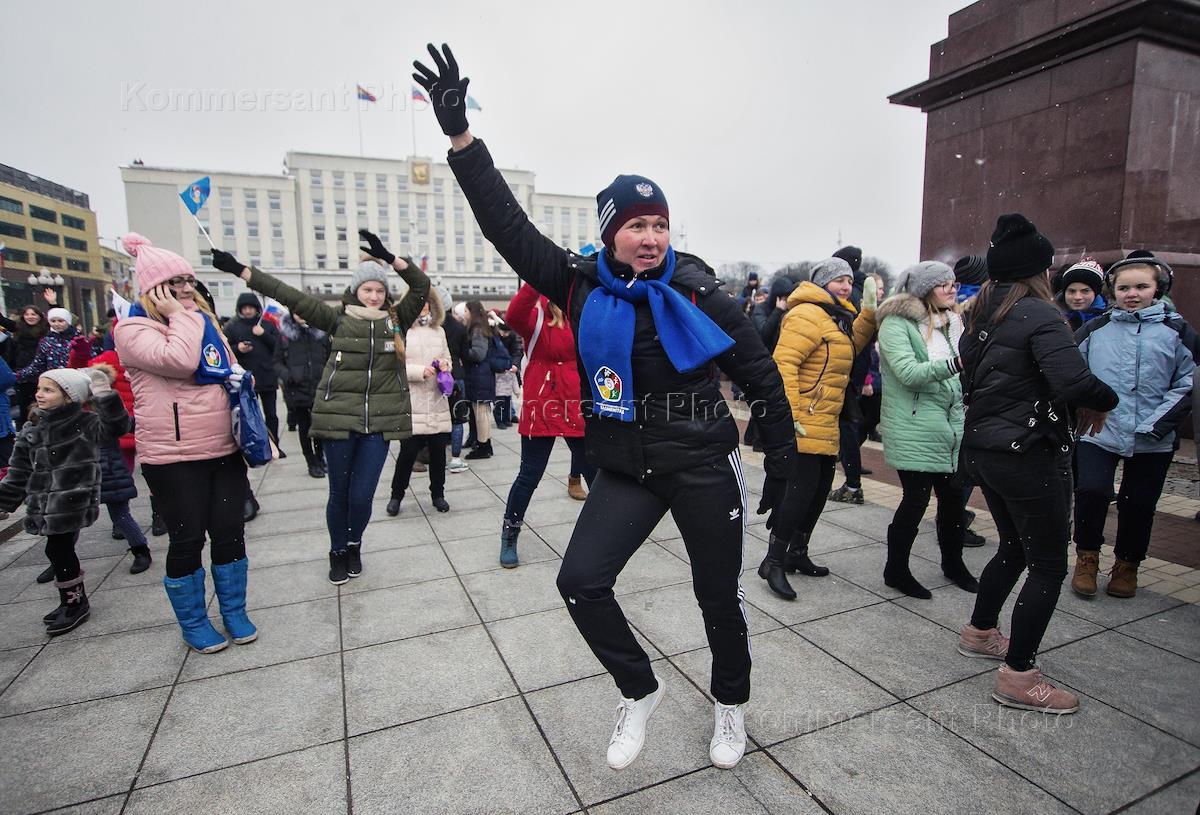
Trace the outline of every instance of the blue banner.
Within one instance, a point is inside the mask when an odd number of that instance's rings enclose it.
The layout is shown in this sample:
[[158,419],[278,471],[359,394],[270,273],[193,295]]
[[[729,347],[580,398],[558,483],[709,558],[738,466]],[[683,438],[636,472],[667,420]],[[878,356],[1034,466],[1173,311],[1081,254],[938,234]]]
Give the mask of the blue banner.
[[211,192],[210,177],[203,177],[190,184],[180,195],[185,207],[195,216],[204,205]]

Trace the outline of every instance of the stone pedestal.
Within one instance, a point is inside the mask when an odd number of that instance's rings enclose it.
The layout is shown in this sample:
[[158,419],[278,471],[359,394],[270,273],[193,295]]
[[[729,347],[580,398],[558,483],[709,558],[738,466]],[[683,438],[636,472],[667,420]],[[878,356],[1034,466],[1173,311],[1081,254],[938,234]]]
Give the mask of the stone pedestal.
[[997,214],[1018,211],[1030,217],[1056,245],[1056,265],[1090,255],[1106,265],[1137,248],[1149,249],[1177,270],[1172,299],[1193,325],[1200,325],[1200,3],[1195,0],[1032,0],[981,0],[949,16],[949,37],[931,47],[930,79],[889,97],[894,103],[917,107],[928,113],[921,249],[921,258],[953,261],[966,253],[983,254]]

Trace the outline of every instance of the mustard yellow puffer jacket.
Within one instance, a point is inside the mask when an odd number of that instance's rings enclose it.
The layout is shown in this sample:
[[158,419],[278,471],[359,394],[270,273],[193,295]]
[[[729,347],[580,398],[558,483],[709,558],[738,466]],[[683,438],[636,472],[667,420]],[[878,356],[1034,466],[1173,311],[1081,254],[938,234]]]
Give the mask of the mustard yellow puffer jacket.
[[[788,300],[788,310],[783,318],[779,340],[773,355],[782,377],[797,429],[797,448],[800,453],[837,456],[839,447],[838,417],[841,412],[853,360],[873,339],[876,326],[874,309],[865,309],[860,315],[850,302],[836,298],[824,289],[810,282],[804,282],[794,290]],[[834,319],[822,306],[843,309],[853,320],[853,339],[840,329]]]

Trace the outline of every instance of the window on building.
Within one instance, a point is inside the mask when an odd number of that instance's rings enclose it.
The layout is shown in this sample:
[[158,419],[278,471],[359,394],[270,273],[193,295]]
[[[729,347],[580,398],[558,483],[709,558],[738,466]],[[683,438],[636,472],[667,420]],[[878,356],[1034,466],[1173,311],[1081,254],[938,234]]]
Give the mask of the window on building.
[[455,234],[455,245],[459,247],[463,247],[465,245],[464,236],[461,234]]
[[439,195],[443,194],[444,190],[444,183],[443,179],[439,178],[435,178],[433,181],[433,189],[435,194]]
[[324,214],[323,201],[319,200],[314,200],[312,203],[312,211],[314,215]]
[[65,248],[84,252],[88,251],[88,245],[86,241],[64,236],[63,241]]
[[257,194],[256,190],[244,190],[244,204],[246,209],[257,209]]
[[85,273],[89,271],[90,263],[86,261],[68,258],[67,261],[67,268],[71,271],[83,272]]
[[278,268],[283,267],[284,263],[284,255],[280,252],[273,252],[272,257],[272,263],[273,267]]
[[337,201],[339,202],[335,202],[335,215],[346,215],[346,207],[345,202]]
[[22,226],[6,222],[0,221],[0,235],[4,235],[24,239],[26,238],[26,229]]
[[366,173],[354,173],[355,187],[357,189],[366,189]]
[[249,238],[258,238],[259,234],[258,223],[247,223],[247,234]]
[[474,233],[474,246],[477,250],[483,248],[483,236],[479,233]]
[[325,294],[334,294],[334,285],[330,282],[326,282],[322,284],[321,289]]
[[333,171],[332,174],[334,187],[344,187],[344,173],[340,171]]
[[571,210],[564,206],[560,211],[560,223],[564,230],[569,230],[571,222]]
[[338,269],[348,269],[348,261],[347,257],[343,256],[339,256],[338,263]]
[[273,211],[281,211],[281,197],[279,191],[269,191],[268,194],[269,209]]
[[325,266],[327,258],[326,254],[322,253],[316,253],[315,258],[317,267],[322,268]]
[[34,242],[58,246],[59,244],[59,236],[55,233],[48,232],[40,230],[32,229],[32,238]]
[[61,214],[61,221],[64,226],[79,230],[86,230],[86,224],[83,219],[65,214]]
[[493,273],[500,273],[502,270],[502,264],[501,260],[498,256],[493,259]]
[[57,223],[58,219],[56,211],[30,204],[29,207],[29,213],[31,217],[46,221],[53,223]]
[[545,206],[543,209],[543,223],[549,226],[553,224],[554,220],[554,208],[551,206]]
[[406,192],[408,189],[407,174],[401,174],[396,177],[396,189],[400,192]]
[[325,231],[323,227],[314,227],[314,239],[318,241],[325,241]]
[[260,256],[252,253],[249,257],[249,264],[253,267],[257,268],[261,268],[262,265]]
[[386,192],[387,188],[387,176],[383,174],[376,174],[376,186],[377,192]]
[[39,253],[35,253],[35,261],[37,265],[53,268],[62,268],[62,259],[58,256]]
[[232,190],[223,188],[219,190],[220,207],[225,208],[232,208],[233,204],[233,195]]
[[457,196],[462,194],[461,188],[459,184],[456,180],[452,180],[452,188],[453,194]]
[[363,221],[367,218],[367,208],[365,203],[358,203],[356,206],[356,214],[359,219]]
[[309,173],[310,183],[313,185],[321,185],[323,182],[323,174],[321,170],[317,169],[315,170],[310,170]]
[[401,202],[398,206],[398,216],[400,220],[407,221],[409,217],[409,210],[407,202]]
[[7,247],[0,252],[6,262],[28,264],[29,260],[29,253],[24,250],[15,249]]
[[20,201],[2,196],[0,196],[0,210],[11,212],[18,214],[24,214],[24,206]]
[[577,212],[577,230],[581,237],[587,234],[589,222],[589,212],[585,209],[579,209]]
[[235,237],[234,225],[229,222],[223,222],[223,228],[222,232],[224,237],[231,238]]
[[378,236],[382,242],[386,245],[390,242],[390,233],[388,229],[382,226],[378,231]]
[[477,273],[483,273],[483,260],[477,257],[474,261],[474,271]]
[[338,227],[336,234],[336,239],[341,242],[345,242],[347,239],[347,230],[342,227]]
[[389,216],[389,212],[387,204],[383,203],[378,206],[378,217],[381,219],[387,219]]
[[283,230],[282,225],[272,224],[272,238],[277,239],[283,239]]

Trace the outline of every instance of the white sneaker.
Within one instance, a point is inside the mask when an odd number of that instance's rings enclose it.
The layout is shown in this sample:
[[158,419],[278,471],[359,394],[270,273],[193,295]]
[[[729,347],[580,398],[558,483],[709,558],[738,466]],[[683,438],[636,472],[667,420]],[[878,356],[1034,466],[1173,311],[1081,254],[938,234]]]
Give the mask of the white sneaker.
[[455,457],[450,460],[448,467],[449,473],[459,473],[467,471],[470,469],[468,464],[461,458]]
[[716,701],[715,710],[714,734],[710,743],[710,759],[713,765],[719,768],[730,769],[736,766],[744,755],[746,744],[746,734],[744,722],[744,705],[725,705]]
[[638,700],[623,698],[618,706],[616,725],[607,752],[607,763],[614,770],[620,770],[626,767],[636,759],[644,745],[647,721],[662,699],[664,692],[664,684],[661,678],[655,676],[658,686],[654,692]]

